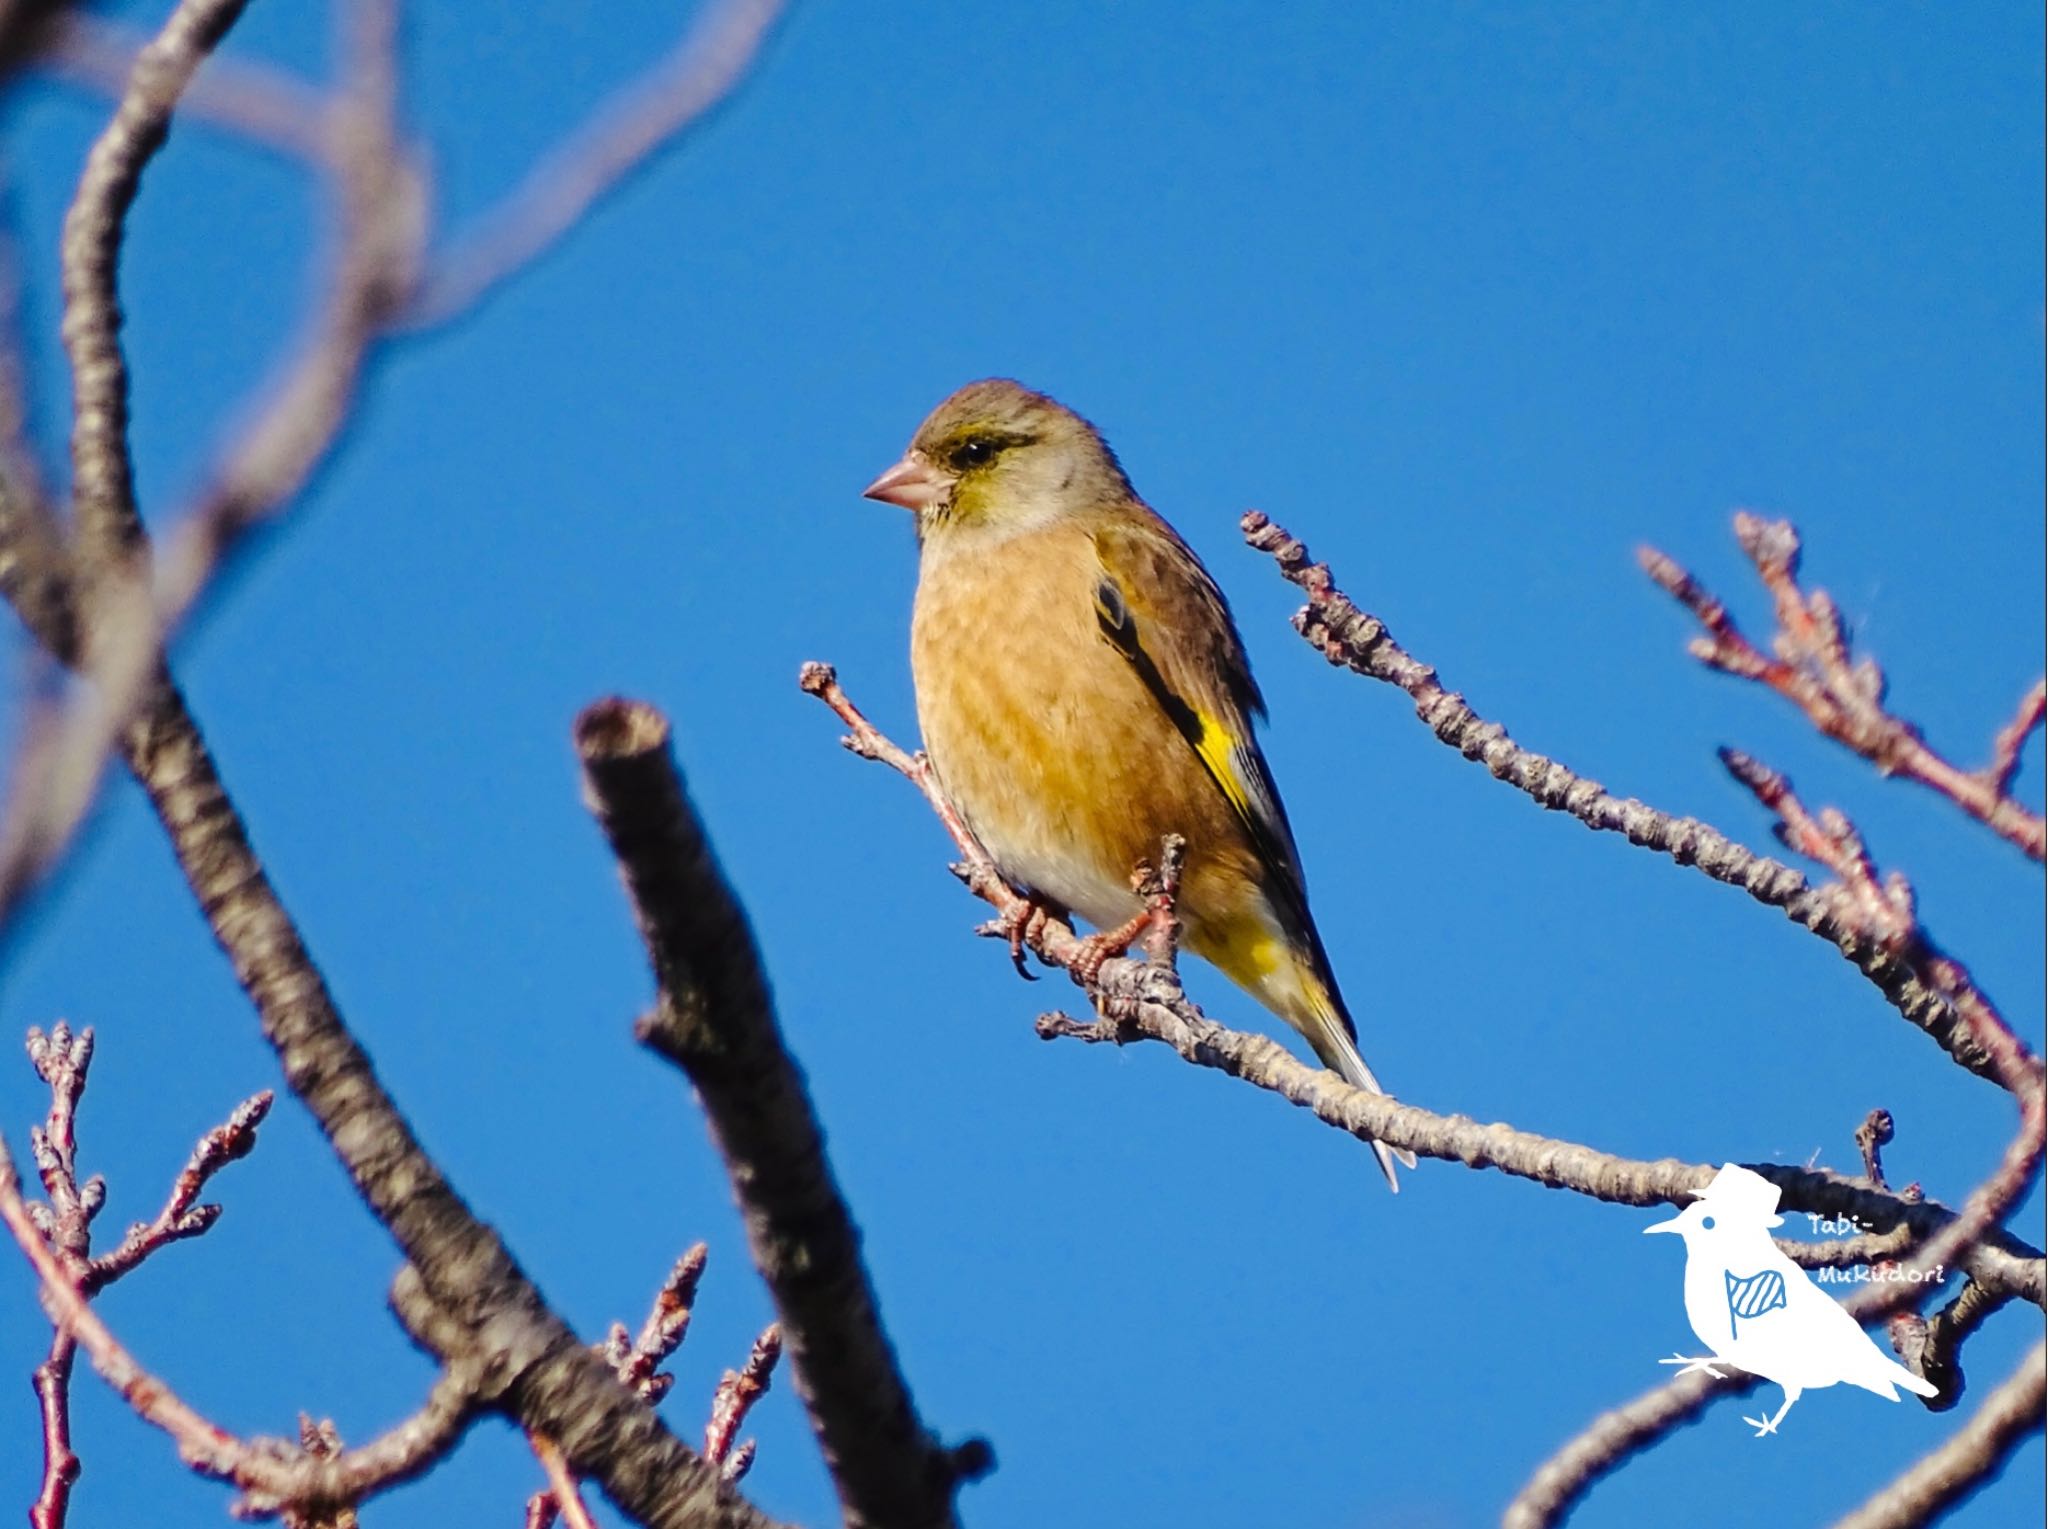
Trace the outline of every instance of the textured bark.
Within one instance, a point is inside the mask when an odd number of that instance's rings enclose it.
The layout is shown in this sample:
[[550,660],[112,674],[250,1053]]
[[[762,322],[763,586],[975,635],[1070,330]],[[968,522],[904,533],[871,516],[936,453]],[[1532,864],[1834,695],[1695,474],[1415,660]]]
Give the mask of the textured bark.
[[576,735],[589,801],[619,861],[660,992],[658,1004],[640,1026],[640,1039],[681,1068],[696,1090],[744,1213],[752,1254],[775,1300],[794,1375],[851,1525],[904,1529],[951,1525],[956,1484],[989,1467],[988,1449],[977,1442],[952,1450],[942,1447],[920,1420],[883,1328],[861,1257],[859,1233],[834,1179],[800,1071],[784,1046],[751,930],[685,797],[663,717],[645,705],[613,699],[593,705],[578,720]]
[[426,1296],[448,1319],[439,1329],[444,1360],[487,1354],[504,1379],[496,1402],[528,1428],[556,1439],[575,1471],[597,1482],[623,1511],[647,1526],[755,1529],[771,1521],[721,1486],[716,1471],[667,1431],[651,1409],[619,1383],[607,1363],[557,1317],[493,1231],[473,1214],[424,1150],[339,1015],[331,992],[263,871],[205,745],[174,686],[160,683],[126,738],[127,757],[171,839],[178,862],[280,1060],[287,1082],[315,1117],[369,1208],[384,1223],[416,1272]]

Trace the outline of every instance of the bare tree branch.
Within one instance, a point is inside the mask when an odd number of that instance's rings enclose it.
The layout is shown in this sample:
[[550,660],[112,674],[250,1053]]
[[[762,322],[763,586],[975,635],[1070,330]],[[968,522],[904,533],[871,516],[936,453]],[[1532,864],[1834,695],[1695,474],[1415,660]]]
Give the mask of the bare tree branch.
[[52,1092],[46,1122],[32,1133],[33,1154],[49,1204],[47,1209],[22,1201],[4,1141],[0,1139],[0,1215],[40,1276],[56,1329],[51,1352],[34,1377],[44,1419],[45,1474],[30,1520],[36,1529],[60,1529],[80,1467],[69,1433],[69,1385],[77,1344],[83,1343],[96,1368],[144,1418],[169,1432],[193,1467],[251,1490],[250,1510],[273,1513],[286,1505],[354,1500],[322,1494],[371,1492],[427,1466],[459,1438],[470,1409],[467,1384],[439,1387],[422,1414],[368,1448],[315,1467],[310,1456],[271,1440],[243,1442],[202,1418],[132,1359],[87,1305],[90,1297],[172,1242],[200,1234],[217,1220],[221,1207],[193,1203],[217,1170],[251,1150],[270,1096],[259,1093],[201,1140],[157,1219],[134,1226],[116,1250],[95,1260],[90,1253],[90,1226],[105,1203],[104,1181],[77,1177],[76,1119],[93,1055],[93,1032],[59,1024],[48,1034],[30,1029],[29,1058]]
[[1971,772],[1949,763],[1926,744],[1917,728],[1885,709],[1885,675],[1873,658],[1852,659],[1839,611],[1825,591],[1806,592],[1798,582],[1800,542],[1794,526],[1744,512],[1735,517],[1736,536],[1774,600],[1779,629],[1773,640],[1774,656],[1763,653],[1738,630],[1724,605],[1667,555],[1646,546],[1638,555],[1646,572],[1697,617],[1708,635],[1694,640],[1688,651],[1711,667],[1762,684],[1793,702],[1822,734],[1851,748],[1887,775],[1898,774],[1933,788],[2039,862],[2044,855],[2044,821],[2009,794],[2024,738],[2043,720],[2044,692],[2040,681],[2027,693],[2015,717],[1994,739],[1991,763]]
[[693,1083],[741,1205],[753,1255],[774,1299],[801,1396],[851,1525],[907,1529],[953,1524],[954,1488],[989,1467],[989,1450],[978,1440],[951,1450],[940,1445],[920,1419],[879,1318],[877,1302],[859,1253],[859,1234],[833,1175],[799,1069],[783,1043],[753,935],[684,794],[664,717],[645,704],[610,698],[588,707],[574,728],[588,802],[617,858],[655,974],[660,1000],[638,1029],[641,1040],[679,1067]]
[[1633,799],[1619,798],[1565,766],[1513,743],[1502,726],[1481,719],[1460,696],[1443,688],[1434,670],[1402,650],[1378,619],[1358,609],[1334,584],[1327,566],[1312,563],[1303,544],[1255,510],[1242,519],[1246,541],[1275,558],[1284,575],[1306,592],[1309,604],[1295,618],[1296,629],[1332,663],[1397,686],[1412,698],[1419,718],[1444,742],[1551,810],[1563,811],[1593,829],[1616,833],[1746,892],[1829,942],[1869,978],[1898,1010],[1971,1071],[1999,1083],[2006,1059],[1986,1052],[1975,1030],[1950,999],[1882,940],[1860,927],[1854,900],[1838,888],[1812,888],[1798,871],[1744,847],[1696,819],[1670,816]]
[[406,317],[412,327],[433,327],[476,307],[500,285],[542,255],[586,216],[594,204],[724,103],[748,74],[784,10],[785,0],[719,0],[713,13],[642,77],[607,101],[586,125],[531,171],[516,190],[453,244],[418,295]]
[[[1332,1072],[1306,1065],[1272,1039],[1228,1030],[1210,1020],[1187,998],[1171,965],[1154,958],[1087,961],[1088,944],[1057,919],[1032,920],[1023,938],[1047,964],[1070,972],[1100,1017],[1088,1023],[1051,1013],[1037,1021],[1040,1036],[1120,1045],[1143,1039],[1164,1042],[1190,1062],[1218,1070],[1278,1094],[1339,1130],[1428,1157],[1501,1171],[1619,1205],[1686,1204],[1712,1178],[1714,1167],[1670,1160],[1631,1161],[1582,1145],[1457,1115],[1440,1115],[1350,1086]],[[887,764],[920,787],[964,857],[954,869],[971,890],[1006,916],[981,932],[993,933],[1026,908],[946,801],[922,756],[909,754],[880,733],[846,697],[829,665],[806,664],[799,682],[853,729],[844,744],[855,754]],[[1924,1199],[1908,1200],[1851,1178],[1771,1164],[1755,1164],[1754,1169],[1780,1187],[1788,1209],[1854,1219],[1883,1233],[1904,1225],[1919,1243],[1947,1242],[1958,1215]],[[1973,1232],[1970,1246],[1952,1254],[2000,1288],[2043,1301],[2044,1267],[2040,1251],[2001,1233],[1980,1241]],[[1819,1265],[1895,1256],[1903,1246],[1894,1239],[1853,1246],[1784,1244]]]
[[529,1444],[548,1478],[548,1487],[529,1501],[527,1508],[528,1525],[550,1523],[557,1517],[571,1529],[597,1529],[582,1499],[578,1484],[558,1446],[544,1434],[529,1434]]
[[1502,1529],[1545,1529],[1562,1522],[1597,1482],[1678,1428],[1699,1418],[1713,1401],[1748,1394],[1762,1382],[1746,1375],[1723,1379],[1698,1371],[1676,1378],[1598,1416],[1587,1428],[1541,1466],[1502,1514]]
[[[253,1002],[294,1090],[304,1098],[372,1209],[392,1230],[428,1300],[443,1311],[449,1364],[500,1375],[492,1402],[558,1442],[568,1460],[643,1524],[755,1525],[767,1522],[677,1440],[548,1307],[491,1231],[472,1216],[420,1147],[355,1042],[255,856],[184,701],[156,661],[162,628],[156,613],[183,608],[239,533],[302,484],[347,414],[368,345],[410,285],[409,173],[393,133],[394,14],[382,0],[355,5],[338,157],[348,197],[343,269],[325,333],[275,409],[237,452],[140,596],[114,567],[147,545],[135,510],[126,441],[126,385],[113,280],[122,216],[175,95],[232,8],[186,0],[156,51],[146,51],[86,174],[66,235],[66,338],[77,371],[80,522],[98,527],[87,543],[95,580],[68,589],[68,605],[94,627],[93,645],[136,654],[137,678],[95,666],[97,714],[79,720],[78,735],[119,734],[129,763],[162,819],[186,877]],[[47,607],[22,609],[40,639],[68,657],[62,631]],[[0,548],[0,569],[23,566],[12,547]],[[10,594],[35,583],[10,577]]]
[[2017,1371],[1988,1396],[1959,1434],[1925,1456],[1858,1509],[1838,1520],[1834,1529],[1910,1529],[1933,1522],[1985,1485],[2000,1469],[2020,1441],[2043,1427],[2044,1391],[2044,1346],[2037,1343]]
[[716,1390],[705,1436],[705,1459],[719,1464],[727,1481],[736,1481],[745,1475],[754,1458],[753,1441],[740,1444],[737,1437],[754,1405],[767,1393],[774,1368],[783,1350],[779,1326],[771,1323],[754,1342],[740,1371],[727,1370]]
[[1930,1411],[1948,1411],[1959,1402],[1966,1386],[1959,1353],[1963,1342],[2011,1299],[2011,1295],[1971,1278],[1948,1304],[1931,1319],[1908,1310],[1895,1314],[1890,1323],[1891,1344],[1905,1366],[1937,1387],[1937,1396],[1921,1399]]
[[[306,162],[319,164],[331,155],[330,103],[318,87],[283,70],[229,55],[215,59],[203,75],[191,82],[180,100],[178,112],[216,125]],[[125,90],[137,56],[148,39],[126,25],[90,14],[69,14],[56,21],[39,40],[35,68],[67,84],[118,98]]]
[[63,338],[73,377],[72,455],[77,524],[83,560],[88,567],[110,567],[138,549],[142,539],[128,445],[128,372],[119,341],[121,316],[115,281],[127,215],[134,202],[144,170],[165,140],[178,98],[204,59],[244,11],[248,0],[180,0],[167,24],[138,56],[114,117],[90,150],[83,177],[65,219],[62,238]]

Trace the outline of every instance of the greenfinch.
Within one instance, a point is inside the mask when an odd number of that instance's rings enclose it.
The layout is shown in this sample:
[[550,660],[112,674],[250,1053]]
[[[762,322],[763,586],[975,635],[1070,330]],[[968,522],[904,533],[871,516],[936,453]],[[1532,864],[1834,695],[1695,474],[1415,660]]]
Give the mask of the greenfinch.
[[[924,743],[941,789],[1007,880],[1030,898],[1109,930],[1140,911],[1131,876],[1171,832],[1188,847],[1178,907],[1185,948],[1208,961],[1304,1036],[1322,1062],[1355,1086],[1384,1093],[1356,1046],[1356,1033],[1310,913],[1296,843],[1252,726],[1264,705],[1222,592],[1175,530],[1138,496],[1101,433],[1066,406],[1007,379],[973,382],[943,400],[917,430],[906,453],[864,492],[914,512],[921,558],[911,634],[916,705]],[[1397,1153],[1373,1144],[1390,1185]]]

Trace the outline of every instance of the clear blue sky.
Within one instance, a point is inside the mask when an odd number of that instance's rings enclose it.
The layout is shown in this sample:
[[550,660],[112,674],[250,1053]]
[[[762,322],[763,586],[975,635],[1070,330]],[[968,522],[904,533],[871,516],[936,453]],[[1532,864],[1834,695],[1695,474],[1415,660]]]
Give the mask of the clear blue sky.
[[[1959,1198],[1993,1162],[2010,1125],[1997,1093],[1953,1067],[1825,945],[1733,892],[1536,809],[1431,740],[1396,693],[1330,670],[1287,629],[1292,593],[1234,531],[1245,506],[1270,510],[1489,717],[1613,787],[1764,844],[1763,814],[1714,763],[1727,742],[1790,770],[1811,801],[1842,804],[2035,1046],[2042,1041],[2042,875],[1939,801],[1815,741],[1783,705],[1686,659],[1687,619],[1635,571],[1634,546],[1659,543],[1763,623],[1727,520],[1742,505],[1796,518],[1810,563],[1936,745],[1972,765],[2042,662],[2042,18],[2036,5],[904,6],[803,4],[742,99],[471,322],[392,356],[332,470],[179,654],[179,667],[268,863],[382,1073],[456,1181],[584,1332],[635,1319],[680,1246],[708,1238],[713,1262],[668,1415],[686,1435],[769,1312],[696,1112],[674,1078],[627,1037],[649,983],[609,861],[580,804],[567,728],[581,703],[623,689],[669,710],[692,789],[757,926],[917,1399],[939,1430],[992,1438],[1001,1469],[962,1500],[973,1525],[1483,1525],[1551,1449],[1685,1345],[1677,1247],[1637,1235],[1652,1217],[1433,1163],[1390,1200],[1365,1150],[1278,1102],[1165,1054],[1038,1043],[1030,1020],[1072,989],[1019,984],[950,876],[942,834],[903,782],[845,755],[796,668],[825,657],[883,727],[914,733],[905,647],[915,550],[902,514],[858,498],[934,400],[971,376],[1013,374],[1091,415],[1231,594],[1273,711],[1268,751],[1303,841],[1316,909],[1377,1069],[1407,1099],[1645,1156],[1854,1164],[1853,1127],[1874,1104],[1896,1113],[1895,1176]],[[234,1428],[288,1433],[303,1406],[360,1440],[418,1402],[429,1376],[381,1308],[395,1253],[290,1103],[219,1187],[226,1219],[110,1295],[105,1312],[149,1364]],[[195,1135],[277,1071],[134,789],[121,784],[0,993],[6,1031],[64,1016],[100,1031],[84,1156],[112,1180],[111,1229],[150,1212]],[[189,126],[148,177],[126,266],[141,488],[162,526],[302,312],[315,204],[292,165]],[[487,207],[558,134],[676,33],[676,7],[413,8],[407,85],[454,220]],[[1962,1418],[1841,1390],[1813,1395],[1764,1443],[1726,1405],[1592,1497],[1582,1525],[1813,1523],[1843,1511]],[[41,87],[17,95],[6,142],[29,245],[42,433],[61,461],[53,289],[57,219],[103,104]],[[78,1526],[215,1524],[225,1504],[90,1379],[80,1380]],[[489,1424],[449,1468],[369,1511],[376,1525],[514,1524],[537,1473],[518,1438]],[[37,1464],[27,1373],[46,1338],[22,1267],[0,1258],[0,1503],[26,1505]],[[831,1521],[830,1490],[786,1384],[758,1412],[757,1499],[810,1525]],[[259,0],[229,49],[323,71],[317,8]],[[1959,1523],[2039,1523],[2039,1441]],[[1974,1400],[2012,1367],[2040,1322],[2008,1311],[1968,1351]],[[0,1065],[0,1120],[18,1154],[42,1096],[24,1062]],[[1230,1023],[1270,1023],[1210,972],[1191,970],[1194,993]]]

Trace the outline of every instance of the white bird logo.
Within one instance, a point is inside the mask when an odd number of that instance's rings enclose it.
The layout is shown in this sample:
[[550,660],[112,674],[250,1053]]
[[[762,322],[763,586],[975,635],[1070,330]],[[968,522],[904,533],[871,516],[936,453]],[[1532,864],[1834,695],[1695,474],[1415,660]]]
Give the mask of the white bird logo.
[[1780,1189],[1751,1170],[1730,1163],[1721,1167],[1707,1189],[1679,1215],[1645,1228],[1645,1233],[1677,1233],[1686,1243],[1684,1299],[1690,1326],[1712,1355],[1695,1358],[1677,1355],[1660,1363],[1682,1365],[1681,1374],[1701,1370],[1720,1378],[1717,1362],[1761,1377],[1782,1387],[1786,1400],[1770,1418],[1744,1417],[1759,1437],[1776,1432],[1779,1423],[1804,1392],[1846,1382],[1895,1402],[1899,1385],[1924,1397],[1935,1396],[1936,1388],[1884,1355],[1853,1318],[1778,1248],[1768,1233],[1783,1222],[1777,1214]]

